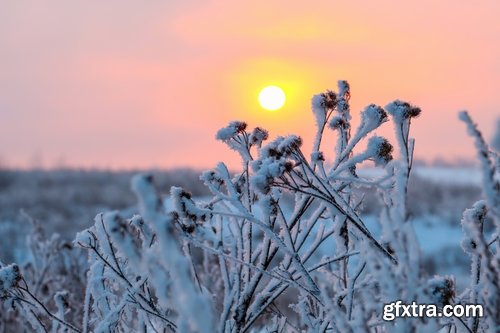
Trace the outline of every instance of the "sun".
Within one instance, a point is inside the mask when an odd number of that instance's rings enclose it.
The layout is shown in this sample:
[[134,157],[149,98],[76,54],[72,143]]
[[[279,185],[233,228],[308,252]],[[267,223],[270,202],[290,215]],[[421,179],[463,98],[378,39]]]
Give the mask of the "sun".
[[263,88],[259,94],[258,100],[261,106],[265,109],[270,111],[274,111],[282,108],[286,100],[286,96],[284,90],[277,86],[268,86]]

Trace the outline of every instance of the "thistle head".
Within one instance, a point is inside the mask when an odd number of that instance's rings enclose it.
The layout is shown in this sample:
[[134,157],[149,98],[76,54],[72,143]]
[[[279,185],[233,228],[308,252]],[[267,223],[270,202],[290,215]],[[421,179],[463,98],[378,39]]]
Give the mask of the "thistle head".
[[362,125],[373,129],[379,126],[383,123],[387,121],[388,117],[386,112],[383,108],[379,106],[374,104],[370,104],[365,108],[361,114],[361,119]]
[[252,132],[249,137],[250,146],[251,145],[255,145],[260,147],[263,141],[267,140],[268,138],[268,131],[259,127],[256,127]]
[[392,153],[393,147],[385,137],[375,136],[370,138],[368,143],[367,152],[373,159],[376,165],[385,165],[393,159]]
[[335,116],[330,120],[329,125],[330,128],[335,130],[348,129],[350,126],[349,122],[346,121],[344,117],[340,116]]
[[233,138],[239,134],[244,132],[247,126],[248,125],[244,122],[240,121],[231,121],[226,127],[219,129],[216,135],[216,139],[219,140],[223,141],[227,141]]
[[387,112],[397,121],[401,121],[420,116],[421,110],[419,107],[410,104],[410,103],[399,100],[395,100],[387,105],[386,108]]

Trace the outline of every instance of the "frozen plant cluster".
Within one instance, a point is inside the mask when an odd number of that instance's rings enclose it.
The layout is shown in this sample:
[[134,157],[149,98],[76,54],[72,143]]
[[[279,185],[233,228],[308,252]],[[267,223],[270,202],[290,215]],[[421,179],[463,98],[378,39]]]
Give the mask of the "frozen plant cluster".
[[[18,265],[0,265],[0,295],[4,312],[14,314],[17,320],[2,314],[2,325],[23,325],[37,332],[350,332],[498,332],[500,313],[500,206],[498,174],[498,153],[490,150],[467,113],[460,114],[475,140],[482,167],[485,199],[463,213],[464,250],[471,258],[471,285],[465,290],[457,290],[453,276],[427,276],[422,268],[421,253],[408,211],[408,183],[413,163],[414,140],[410,135],[411,122],[422,112],[417,106],[398,100],[383,107],[370,104],[361,113],[360,124],[353,131],[350,110],[350,87],[346,81],[339,81],[338,92],[330,91],[312,97],[312,106],[317,128],[311,156],[303,154],[301,137],[292,135],[268,141],[268,132],[261,128],[249,130],[244,122],[234,121],[215,135],[241,156],[242,168],[235,175],[223,162],[200,176],[213,195],[207,200],[197,200],[182,188],[172,186],[170,194],[173,210],[167,211],[163,200],[157,193],[151,175],[136,175],[131,185],[138,198],[139,215],[125,217],[114,211],[97,215],[93,226],[78,233],[73,244],[59,244],[57,239],[39,239],[32,260],[41,267],[29,276]],[[399,318],[392,321],[382,321],[383,305],[396,300],[406,303],[432,303],[440,306],[473,303],[485,305],[484,318]],[[63,288],[54,289],[53,298],[43,297],[40,285],[50,285],[55,257],[63,268],[81,277],[78,269],[85,266],[60,255],[65,245],[74,252],[73,259],[86,250],[88,261],[80,292]],[[378,221],[380,233],[376,235],[365,223],[359,212],[364,200],[353,192],[361,186],[378,193],[382,209]],[[358,164],[371,162],[384,171],[376,178],[361,177],[357,171]],[[375,135],[375,131],[391,120],[397,134],[395,147],[385,138]],[[336,142],[334,154],[322,149],[326,131],[335,132]],[[495,233],[487,237],[483,229],[487,219],[494,222]],[[55,282],[64,278],[63,274],[54,275]]]

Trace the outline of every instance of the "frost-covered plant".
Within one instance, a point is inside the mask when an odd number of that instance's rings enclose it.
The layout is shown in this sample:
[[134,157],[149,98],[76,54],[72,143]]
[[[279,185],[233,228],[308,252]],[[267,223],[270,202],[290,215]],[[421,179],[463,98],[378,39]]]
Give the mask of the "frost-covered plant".
[[24,217],[31,222],[32,229],[27,238],[27,261],[21,266],[16,264],[4,265],[0,262],[0,299],[5,300],[0,306],[0,332],[25,332],[27,326],[34,330],[44,332],[49,331],[50,326],[54,332],[63,331],[67,328],[76,328],[69,323],[81,321],[80,305],[83,300],[82,294],[85,288],[85,276],[86,262],[82,251],[73,247],[71,243],[62,240],[58,234],[53,234],[47,238],[43,227],[39,222],[23,212]]
[[[482,169],[482,181],[485,200],[477,201],[471,209],[467,209],[463,214],[462,227],[466,236],[462,242],[463,249],[471,258],[471,282],[470,289],[465,291],[462,298],[473,303],[483,304],[486,316],[484,320],[477,318],[471,318],[468,324],[472,332],[500,332],[500,181],[498,175],[500,171],[498,162],[500,158],[498,152],[490,149],[467,112],[460,112],[460,119],[466,123],[469,133],[474,139],[479,161]],[[494,232],[488,240],[483,227],[488,214],[494,221]]]
[[127,331],[131,328],[156,331],[166,329],[183,332],[213,332],[211,303],[206,295],[200,291],[201,285],[192,281],[190,257],[185,255],[182,251],[175,226],[179,216],[174,212],[166,214],[162,211],[161,201],[154,190],[151,177],[136,176],[133,181],[133,188],[139,198],[139,205],[141,216],[134,216],[130,219],[125,219],[115,212],[97,215],[94,226],[78,234],[75,242],[80,246],[89,250],[89,261],[91,265],[88,275],[88,283],[85,298],[83,332]]
[[[405,102],[395,101],[384,108],[371,104],[361,113],[361,123],[351,137],[350,88],[346,81],[339,81],[339,94],[331,91],[314,96],[312,106],[316,119],[317,131],[310,159],[301,151],[302,141],[298,136],[278,137],[264,146],[254,145],[251,139],[256,131],[265,139],[269,135],[260,128],[248,133],[244,122],[233,122],[218,132],[217,137],[242,156],[243,171],[233,176],[223,163],[201,176],[213,194],[212,201],[195,203],[176,194],[172,197],[184,227],[186,244],[195,245],[205,252],[204,260],[210,260],[210,253],[218,257],[221,282],[211,293],[223,296],[218,323],[219,331],[238,332],[261,326],[272,316],[278,323],[283,318],[287,330],[354,332],[376,330],[380,327],[416,328],[417,322],[391,324],[380,322],[381,304],[396,299],[413,300],[426,297],[419,270],[418,246],[406,212],[406,190],[413,157],[413,141],[409,137],[410,122],[421,110]],[[377,240],[358,214],[362,199],[354,196],[351,190],[357,186],[369,186],[380,191],[386,208],[381,218],[382,238]],[[398,140],[399,160],[393,160],[391,144],[384,138],[371,134],[389,119],[388,113],[392,116]],[[370,160],[385,170],[385,175],[377,179],[364,179],[357,174],[356,165]],[[331,159],[320,149],[324,132],[328,127],[337,133],[336,155]],[[214,227],[215,239],[199,238],[195,231],[198,226]],[[367,148],[359,153],[354,150],[362,140],[367,140]],[[286,193],[293,194],[293,208],[289,208]]]
[[496,131],[492,139],[492,140],[491,144],[493,149],[494,149],[498,152],[500,152],[500,119],[497,120]]
[[[174,210],[169,211],[155,190],[152,177],[140,174],[132,179],[132,187],[139,199],[139,214],[125,219],[117,211],[97,215],[92,227],[77,234],[74,245],[87,250],[89,267],[81,304],[67,303],[68,295],[64,290],[54,294],[54,302],[50,308],[30,290],[18,265],[1,265],[0,296],[10,305],[19,307],[35,331],[114,332],[376,332],[495,332],[499,313],[499,186],[496,178],[498,154],[489,150],[475,126],[466,114],[462,115],[476,141],[484,171],[485,199],[464,213],[462,224],[467,236],[462,245],[472,259],[471,288],[458,294],[453,276],[426,276],[421,264],[419,247],[408,211],[408,181],[413,163],[414,140],[410,136],[411,121],[421,113],[419,107],[397,100],[383,107],[371,104],[362,111],[360,123],[351,134],[350,88],[347,82],[339,81],[338,92],[328,91],[313,97],[312,104],[317,129],[311,156],[304,155],[300,136],[277,137],[266,144],[268,132],[260,127],[249,131],[245,122],[235,121],[217,132],[216,137],[241,156],[242,170],[233,174],[222,161],[214,169],[202,173],[201,178],[213,195],[209,200],[197,200],[182,188],[172,187],[169,195]],[[393,321],[382,321],[383,305],[398,300],[409,305],[413,302],[435,304],[439,307],[473,302],[483,304],[487,315],[483,318],[397,318]],[[364,198],[355,194],[360,186],[378,193],[382,207],[377,234],[367,225],[360,213]],[[396,148],[386,139],[375,134],[390,118],[396,130]],[[372,163],[383,171],[377,178],[362,177],[356,170],[360,163]],[[325,131],[334,131],[337,139],[334,153],[322,149]],[[488,214],[496,222],[496,234],[486,241],[482,226]],[[67,313],[82,313],[79,321],[67,319]],[[358,149],[364,141],[366,148]]]

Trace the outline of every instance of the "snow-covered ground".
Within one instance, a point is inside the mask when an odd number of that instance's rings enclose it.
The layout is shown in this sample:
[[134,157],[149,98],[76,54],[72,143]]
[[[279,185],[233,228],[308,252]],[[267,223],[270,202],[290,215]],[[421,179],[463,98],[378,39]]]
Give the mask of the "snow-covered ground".
[[428,166],[420,166],[416,168],[415,167],[414,171],[416,175],[424,179],[431,180],[435,182],[451,184],[468,184],[479,185],[481,181],[481,173],[478,168],[468,167],[457,167],[449,168],[451,167]]
[[[456,167],[434,166],[417,166],[412,169],[412,174],[422,179],[444,184],[467,185],[479,185],[481,181],[481,173],[479,168],[469,167]],[[358,174],[365,177],[375,177],[380,176],[384,173],[383,169],[366,167],[358,169]]]
[[[76,232],[90,225],[96,213],[112,209],[119,209],[129,216],[136,211],[134,197],[129,188],[129,179],[133,173],[86,172],[66,171],[64,172],[13,172],[1,174],[3,180],[0,184],[0,237],[5,240],[0,246],[3,260],[8,262],[21,260],[26,233],[30,232],[30,224],[18,213],[22,209],[40,221],[48,231],[61,233],[64,238],[71,240]],[[478,186],[481,180],[479,170],[472,168],[454,168],[419,166],[413,169],[414,182],[410,187],[412,199],[409,203],[413,218],[414,227],[424,255],[429,261],[429,268],[432,273],[443,273],[447,268],[456,272],[468,270],[467,258],[460,248],[462,233],[460,222],[461,212],[472,205],[479,195]],[[160,184],[159,188],[166,196],[171,185],[183,186],[198,195],[207,195],[201,191],[197,172],[183,173],[181,177],[176,177],[175,172],[164,175],[159,173]],[[377,194],[369,191],[366,194],[364,219],[370,230],[377,236]],[[363,168],[358,170],[360,175],[367,177],[376,177],[381,175],[382,170]],[[422,185],[426,190],[422,191]]]

